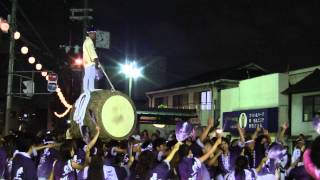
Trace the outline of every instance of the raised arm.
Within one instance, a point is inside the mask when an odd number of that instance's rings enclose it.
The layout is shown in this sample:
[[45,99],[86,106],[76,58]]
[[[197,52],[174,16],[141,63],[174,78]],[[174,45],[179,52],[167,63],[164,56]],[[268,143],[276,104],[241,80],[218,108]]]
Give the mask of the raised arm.
[[259,173],[262,169],[265,163],[268,159],[268,157],[264,157],[261,161],[260,163],[256,168],[256,172]]
[[258,134],[261,130],[260,126],[259,128],[258,126],[255,131],[252,135],[251,137],[253,141],[254,140],[257,138]]
[[239,124],[237,124],[237,129],[239,134],[240,140],[240,141],[243,145],[245,142],[244,133],[245,131],[242,127],[241,129]]
[[279,134],[278,140],[283,144],[285,143],[284,138],[285,133],[288,128],[289,127],[288,122],[286,122],[281,126],[281,130]]
[[208,152],[199,158],[200,162],[203,162],[207,160],[210,156],[210,155],[214,153],[218,146],[219,145],[221,144],[221,137],[219,137],[216,141],[215,143]]
[[203,142],[204,142],[204,141],[208,135],[209,132],[212,127],[213,127],[214,123],[213,119],[211,118],[209,118],[207,122],[207,126],[203,132],[202,133],[200,137],[200,141]]
[[88,148],[86,148],[85,155],[85,160],[83,164],[80,164],[76,162],[72,161],[71,160],[71,164],[72,168],[79,170],[81,170],[85,168],[85,167],[89,165],[90,161],[90,149]]
[[87,146],[87,148],[90,152],[90,150],[95,144],[99,136],[100,132],[100,127],[98,126],[96,126],[96,133],[94,137],[89,143]]
[[216,161],[217,163],[218,158],[222,153],[222,151],[218,151],[214,156],[213,158],[209,160],[208,165],[211,166],[216,166]]

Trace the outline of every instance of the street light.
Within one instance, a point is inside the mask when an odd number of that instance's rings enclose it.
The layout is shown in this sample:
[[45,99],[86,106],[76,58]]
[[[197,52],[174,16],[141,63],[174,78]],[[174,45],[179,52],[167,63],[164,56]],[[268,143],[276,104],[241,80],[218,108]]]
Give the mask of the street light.
[[129,96],[131,99],[132,93],[131,94],[132,89],[132,83],[133,79],[136,79],[142,76],[142,68],[139,68],[136,63],[136,62],[133,61],[133,62],[128,63],[127,61],[126,64],[122,64],[121,67],[121,73],[125,74],[126,77],[129,78]]

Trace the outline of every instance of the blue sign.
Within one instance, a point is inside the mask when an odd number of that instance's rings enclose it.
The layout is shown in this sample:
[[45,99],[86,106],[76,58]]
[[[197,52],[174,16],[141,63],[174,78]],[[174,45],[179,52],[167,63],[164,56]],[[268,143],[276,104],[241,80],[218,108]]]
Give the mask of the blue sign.
[[269,130],[269,132],[277,132],[278,130],[278,108],[265,108],[267,109],[263,109],[247,110],[241,111],[227,112],[223,113],[223,127],[224,131],[233,133],[237,131],[236,128],[236,124],[239,123],[240,127],[245,129],[247,133],[248,132],[254,132],[257,127],[264,128]]
[[47,83],[47,90],[50,92],[55,92],[57,88],[57,83]]

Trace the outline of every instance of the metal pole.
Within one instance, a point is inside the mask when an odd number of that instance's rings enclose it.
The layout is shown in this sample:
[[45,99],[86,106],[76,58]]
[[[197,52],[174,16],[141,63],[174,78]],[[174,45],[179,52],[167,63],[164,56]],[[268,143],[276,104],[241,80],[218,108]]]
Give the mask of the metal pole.
[[[83,27],[83,44],[85,40],[86,39],[88,19],[87,16],[88,16],[88,12],[85,10],[84,12]],[[86,9],[88,8],[88,0],[84,0],[84,9]],[[79,72],[81,73],[81,78],[83,79],[84,77],[84,66],[83,69],[82,67],[83,71]],[[84,87],[83,81],[79,83],[81,83],[81,93],[83,93],[83,85]]]
[[5,115],[5,134],[7,135],[11,126],[10,127],[11,122],[10,118],[12,102],[12,96],[11,94],[12,90],[13,74],[14,70],[15,50],[15,45],[14,34],[16,26],[16,14],[17,4],[17,0],[12,0],[12,7],[10,19],[10,43],[9,54],[8,73],[7,92],[6,110]]
[[[87,29],[88,23],[88,16],[87,18],[88,14],[88,11],[86,10],[84,12],[85,19],[84,17],[83,22],[83,41],[85,40],[86,36]],[[89,9],[88,8],[88,0],[84,0],[84,9]]]
[[132,98],[132,78],[130,75],[129,80],[129,97]]

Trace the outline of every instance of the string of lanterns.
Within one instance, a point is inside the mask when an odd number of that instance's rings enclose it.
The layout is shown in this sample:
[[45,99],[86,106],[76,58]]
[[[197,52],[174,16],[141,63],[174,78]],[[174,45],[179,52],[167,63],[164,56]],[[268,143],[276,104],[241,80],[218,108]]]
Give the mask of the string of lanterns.
[[[67,115],[70,111],[72,107],[66,100],[58,85],[56,92],[56,93],[59,98],[59,99],[61,102],[66,108],[65,112],[64,112],[60,114],[56,112],[53,114],[59,118],[61,118]],[[32,56],[31,55],[28,59],[29,64],[31,64],[31,65],[35,64],[35,68],[37,71],[41,71],[41,75],[48,81],[48,72],[45,70],[43,70],[43,65],[39,62],[36,63],[36,58]],[[4,33],[8,33],[10,26],[8,22],[0,17],[0,28]],[[27,55],[29,52],[29,48],[26,46],[22,46],[20,50],[23,55]],[[19,40],[21,36],[21,33],[17,31],[15,33],[14,31],[13,37],[15,40]]]

